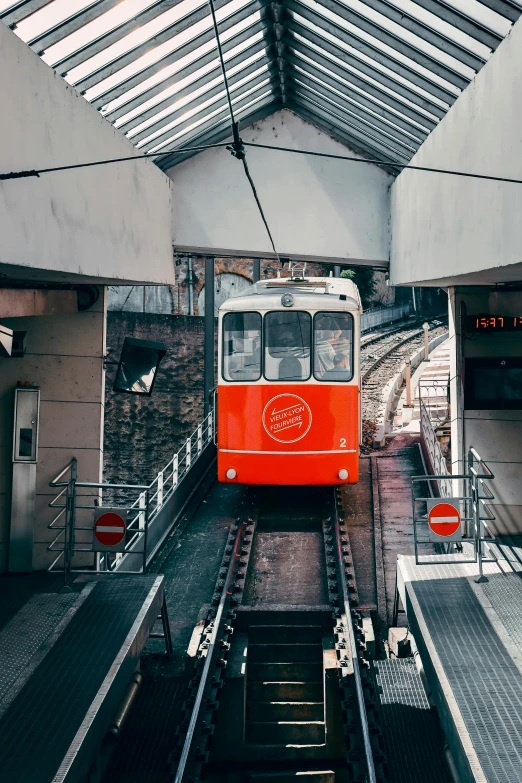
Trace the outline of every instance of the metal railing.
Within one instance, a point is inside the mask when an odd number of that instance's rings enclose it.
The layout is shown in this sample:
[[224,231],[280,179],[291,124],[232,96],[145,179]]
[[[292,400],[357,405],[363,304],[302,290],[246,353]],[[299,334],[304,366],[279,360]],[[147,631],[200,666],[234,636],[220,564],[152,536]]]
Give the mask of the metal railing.
[[419,399],[420,413],[420,425],[421,439],[431,468],[430,472],[434,474],[434,478],[430,484],[435,490],[435,494],[444,497],[451,497],[453,493],[451,478],[446,480],[445,476],[452,477],[448,470],[446,460],[443,454],[429,415],[428,411],[422,399]]
[[363,312],[360,325],[361,333],[363,333],[379,326],[403,319],[409,316],[411,311],[411,303],[405,303],[403,304],[386,306]]
[[[147,544],[149,528],[193,466],[207,445],[215,440],[215,414],[212,410],[149,485],[79,482],[77,478],[77,459],[73,458],[67,466],[50,482],[49,486],[60,490],[48,505],[57,512],[47,528],[57,533],[46,549],[58,554],[47,570],[63,570],[65,584],[71,572],[98,571],[116,571],[128,554],[142,555],[142,566],[140,573],[145,572],[149,552]],[[101,502],[102,490],[121,490],[129,500],[123,505],[111,504],[111,508],[116,508],[127,516],[125,552],[117,553],[107,552],[97,553],[93,568],[72,568],[74,554],[93,552],[94,524],[88,519],[86,524],[77,525],[77,509],[94,512]],[[78,489],[90,489],[96,491],[92,504],[79,503]],[[77,543],[77,534],[82,530],[85,541]]]
[[431,378],[421,377],[418,382],[418,394],[419,398],[424,404],[428,412],[430,420],[438,425],[442,425],[447,421],[450,408],[449,390],[450,386],[449,372],[446,377],[436,378]]
[[433,482],[462,487],[461,492],[441,495],[458,502],[462,527],[462,540],[454,544],[447,544],[446,559],[437,561],[431,556],[425,562],[432,564],[446,564],[455,562],[453,548],[457,547],[458,563],[478,563],[478,572],[477,582],[488,581],[483,572],[483,562],[500,562],[493,548],[497,546],[502,557],[514,571],[513,565],[500,549],[491,525],[495,518],[490,506],[495,497],[487,483],[496,478],[485,462],[474,448],[470,448],[467,457],[468,472],[464,474],[452,475],[448,481],[448,472],[436,473],[412,477],[412,497],[415,557],[417,565],[422,562],[419,558],[419,546],[426,545],[433,547],[433,541],[428,537],[427,502],[434,498],[420,496],[416,490],[418,486],[428,486]]

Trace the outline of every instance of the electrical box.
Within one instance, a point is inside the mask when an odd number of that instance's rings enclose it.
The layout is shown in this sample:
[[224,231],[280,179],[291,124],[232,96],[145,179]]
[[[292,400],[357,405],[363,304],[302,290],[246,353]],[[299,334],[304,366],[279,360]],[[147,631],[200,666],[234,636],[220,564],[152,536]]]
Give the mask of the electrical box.
[[36,481],[36,467],[38,452],[38,434],[40,390],[35,386],[16,387],[14,402],[13,460],[11,502],[11,521],[10,526],[8,571],[13,572],[31,572],[32,563],[35,517]]
[[14,427],[13,450],[13,463],[37,463],[38,428],[40,391],[37,387],[23,387],[15,389]]

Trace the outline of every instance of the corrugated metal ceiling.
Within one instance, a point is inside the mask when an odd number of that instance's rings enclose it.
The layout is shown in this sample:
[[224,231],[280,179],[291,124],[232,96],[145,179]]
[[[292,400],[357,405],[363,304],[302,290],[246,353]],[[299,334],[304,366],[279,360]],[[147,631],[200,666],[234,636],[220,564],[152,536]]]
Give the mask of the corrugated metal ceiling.
[[[522,0],[376,0],[285,0],[281,3],[264,0],[214,0],[235,115],[243,127],[285,106],[358,152],[383,161],[407,162],[491,55],[522,12]],[[167,151],[184,146],[221,142],[230,136],[230,119],[208,3],[195,0],[0,0],[0,19],[144,152],[166,152],[156,162],[165,170],[189,155]]]

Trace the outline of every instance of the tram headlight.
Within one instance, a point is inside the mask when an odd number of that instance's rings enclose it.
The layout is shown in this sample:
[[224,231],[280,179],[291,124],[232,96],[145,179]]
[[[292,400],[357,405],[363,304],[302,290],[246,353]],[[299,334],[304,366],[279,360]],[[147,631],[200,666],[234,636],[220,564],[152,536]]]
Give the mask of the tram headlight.
[[347,479],[349,474],[347,469],[342,468],[344,469],[339,470],[338,474],[338,478],[343,481]]
[[237,474],[235,469],[234,468],[230,468],[226,471],[226,475],[227,479],[231,480],[235,479]]

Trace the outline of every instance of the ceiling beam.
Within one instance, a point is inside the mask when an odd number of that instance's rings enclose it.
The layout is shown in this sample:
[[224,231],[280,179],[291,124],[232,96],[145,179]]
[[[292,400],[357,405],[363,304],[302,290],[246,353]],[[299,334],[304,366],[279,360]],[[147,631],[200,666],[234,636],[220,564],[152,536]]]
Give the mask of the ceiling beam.
[[[218,96],[222,93],[222,100],[225,101],[225,89],[223,79],[221,82],[210,89],[204,94],[192,99],[188,103],[157,121],[130,138],[133,144],[137,144],[147,138],[152,134],[159,131],[174,122],[199,105],[215,97],[218,103]],[[248,90],[259,85],[268,79],[273,79],[276,69],[274,65],[269,69],[264,71],[249,82],[237,90]],[[213,111],[215,107],[211,103],[187,120],[188,124],[194,122],[198,116],[204,115]],[[240,74],[229,79],[229,85],[231,89],[231,96],[234,100],[235,87],[246,74]],[[250,72],[259,69],[260,64],[255,64],[255,68],[251,66],[246,70]],[[151,143],[155,145],[158,139],[154,139]],[[166,131],[169,135],[176,130]]]
[[[312,75],[316,75],[326,81],[331,80],[335,82],[335,87],[366,106],[399,124],[404,123],[404,129],[408,131],[411,126],[410,120],[421,125],[427,131],[431,130],[438,124],[433,118],[429,118],[367,81],[350,71],[343,68],[336,63],[324,57],[314,50],[298,41],[289,39],[285,56],[287,61],[306,70]],[[320,69],[315,68],[302,58],[311,59]],[[388,109],[392,109],[399,113],[399,117]],[[357,91],[349,90],[349,87],[355,87]]]
[[407,150],[397,144],[394,139],[385,136],[346,112],[339,106],[334,105],[319,95],[307,91],[295,84],[289,92],[296,103],[306,105],[310,111],[315,112],[324,118],[328,117],[342,130],[344,129],[346,133],[359,139],[359,145],[364,147],[365,143],[390,158],[397,160],[403,160],[410,159],[412,155],[412,150]]
[[6,9],[0,13],[0,18],[5,25],[11,28],[13,28],[21,21],[50,3],[53,0],[20,0],[17,2],[13,0],[13,3]]
[[[364,55],[401,77],[418,86],[440,100],[451,106],[458,96],[458,91],[453,92],[412,68],[390,54],[369,43],[343,27],[304,5],[296,0],[285,0],[287,8],[305,20]],[[295,18],[295,24],[302,28],[299,20]]]
[[[401,8],[398,8],[385,0],[364,0],[364,5],[372,9],[409,32],[474,70],[478,71],[486,63],[486,58],[482,57],[416,18]],[[341,6],[344,10],[345,6],[337,0],[334,0],[334,6]],[[322,4],[323,0],[319,0]]]
[[[319,4],[335,15],[366,33],[387,46],[407,57],[412,61],[434,73],[460,89],[464,89],[470,80],[461,74],[402,39],[348,7],[334,0],[320,0]],[[301,7],[301,2],[296,4]]]
[[[221,64],[217,65],[202,76],[189,83],[184,87],[174,92],[170,95],[124,123],[117,125],[118,129],[126,134],[146,120],[150,119],[168,107],[174,102],[190,95],[216,79],[220,79],[223,86]],[[258,55],[251,65],[238,71],[238,76],[234,75],[228,78],[230,83],[235,83],[238,79],[243,78],[247,75],[246,71],[251,72],[252,65],[258,68],[263,64],[267,63],[270,59],[265,52],[263,41],[250,48],[230,59],[227,68],[232,69],[254,54]],[[205,100],[206,94],[202,95],[201,100]],[[180,82],[182,77],[175,80]],[[245,57],[246,52],[250,53]],[[201,64],[197,63],[199,68]]]
[[80,11],[69,16],[51,28],[47,29],[33,38],[27,41],[28,44],[37,54],[42,55],[44,51],[51,47],[104,13],[117,5],[120,0],[95,0],[89,5]]
[[455,28],[468,35],[493,50],[494,50],[503,39],[503,36],[495,32],[453,7],[440,0],[412,0],[418,5]]
[[[190,146],[196,146],[208,144],[217,144],[232,138],[229,118],[225,118],[217,123],[205,131],[191,138],[190,142]],[[271,98],[255,106],[253,111],[240,117],[239,122],[241,128],[246,127],[267,117],[275,113],[281,109],[281,102],[279,98]],[[156,159],[156,164],[164,171],[193,156],[199,154],[199,152],[183,152],[182,150],[178,153],[169,154],[163,157]]]
[[[440,119],[446,114],[445,109],[437,104],[379,70],[360,59],[316,33],[292,20],[288,25],[286,46],[312,59],[318,58],[318,62],[326,60],[329,69],[378,98],[385,96],[390,105],[407,114],[406,108],[414,120],[416,116],[425,117],[417,111],[417,107]],[[348,70],[347,66],[357,69],[357,74],[352,70]],[[336,58],[336,62],[330,59],[327,55]],[[408,103],[400,101],[404,97]],[[369,77],[371,81],[366,81],[365,76]],[[379,86],[372,84],[375,80]],[[413,107],[409,106],[413,102]]]

